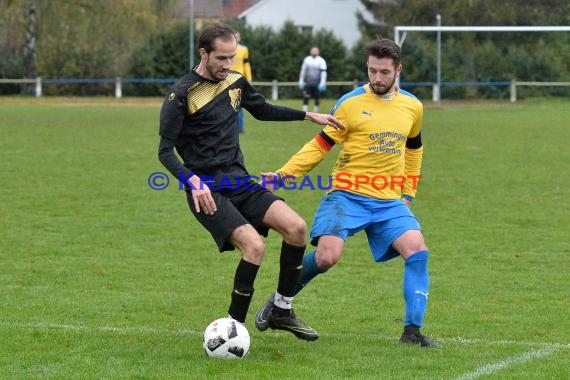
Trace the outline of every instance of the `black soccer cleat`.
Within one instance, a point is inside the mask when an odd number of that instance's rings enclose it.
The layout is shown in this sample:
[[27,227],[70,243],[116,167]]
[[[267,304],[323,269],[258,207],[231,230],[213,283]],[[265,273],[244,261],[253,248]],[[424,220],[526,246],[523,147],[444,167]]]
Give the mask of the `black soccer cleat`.
[[255,324],[256,328],[260,331],[264,331],[268,329],[270,325],[269,320],[269,316],[274,305],[274,293],[272,293],[265,303],[261,307],[257,312],[255,316]]
[[415,326],[411,325],[405,327],[403,333],[400,338],[399,342],[403,344],[414,344],[422,346],[420,347],[432,348],[436,348],[439,346],[430,339],[420,333],[420,329]]
[[268,316],[269,326],[272,329],[284,330],[290,332],[300,339],[310,341],[317,340],[320,336],[317,331],[312,328],[304,322],[296,317],[295,312],[291,309],[290,313],[282,316],[277,314],[275,309],[272,309]]

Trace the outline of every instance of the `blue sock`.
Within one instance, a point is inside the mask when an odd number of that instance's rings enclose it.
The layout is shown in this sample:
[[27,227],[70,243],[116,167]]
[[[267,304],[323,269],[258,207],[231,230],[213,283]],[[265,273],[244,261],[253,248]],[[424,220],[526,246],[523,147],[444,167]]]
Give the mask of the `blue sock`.
[[417,252],[408,257],[405,263],[404,276],[404,284],[403,289],[406,308],[404,326],[413,325],[420,327],[422,326],[426,310],[428,298],[429,279],[427,263],[428,261],[428,250]]
[[299,292],[315,277],[319,274],[324,273],[316,264],[316,252],[312,251],[304,256],[302,264],[303,265],[295,291],[295,295]]

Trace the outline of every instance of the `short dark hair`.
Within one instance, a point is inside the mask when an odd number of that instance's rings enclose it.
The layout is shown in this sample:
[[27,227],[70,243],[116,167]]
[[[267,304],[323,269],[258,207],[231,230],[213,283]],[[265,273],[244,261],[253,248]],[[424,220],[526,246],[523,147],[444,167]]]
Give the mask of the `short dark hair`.
[[399,46],[393,41],[389,39],[385,38],[380,38],[370,43],[364,47],[364,52],[367,57],[374,56],[377,58],[390,58],[394,61],[394,66],[398,66],[401,62],[401,51]]
[[205,27],[202,31],[199,38],[199,49],[204,48],[208,53],[214,50],[214,43],[215,39],[220,38],[225,41],[231,40],[232,38],[237,40],[235,34],[235,30],[230,26],[226,24],[222,23],[214,23]]

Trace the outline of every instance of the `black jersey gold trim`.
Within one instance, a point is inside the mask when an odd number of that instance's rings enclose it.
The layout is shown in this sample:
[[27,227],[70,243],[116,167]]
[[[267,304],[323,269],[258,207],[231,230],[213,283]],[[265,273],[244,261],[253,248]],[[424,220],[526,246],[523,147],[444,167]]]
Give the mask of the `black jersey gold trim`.
[[[205,106],[229,87],[242,77],[242,75],[236,72],[230,72],[225,80],[218,82],[213,82],[205,81],[196,86],[192,86],[188,91],[187,98],[188,109],[187,107],[188,114],[193,114],[195,113]],[[232,99],[232,105],[235,109],[239,108],[239,104],[233,105],[235,96]],[[238,102],[242,99],[236,99]]]

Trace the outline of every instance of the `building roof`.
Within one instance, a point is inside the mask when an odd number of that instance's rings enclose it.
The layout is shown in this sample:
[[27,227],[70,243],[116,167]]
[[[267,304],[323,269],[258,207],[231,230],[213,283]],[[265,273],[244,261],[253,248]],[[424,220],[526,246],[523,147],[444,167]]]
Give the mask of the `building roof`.
[[[193,12],[195,18],[200,19],[221,19],[224,17],[223,10],[223,0],[193,0],[194,9]],[[175,17],[186,19],[190,16],[190,0],[178,0],[175,6]]]
[[192,2],[194,6],[194,17],[197,19],[217,20],[230,19],[235,17],[246,9],[250,7],[260,0],[177,0],[174,7],[174,18],[187,19],[190,14],[190,3]]

